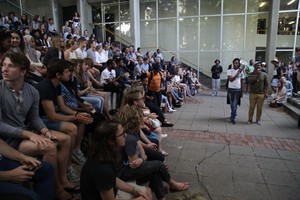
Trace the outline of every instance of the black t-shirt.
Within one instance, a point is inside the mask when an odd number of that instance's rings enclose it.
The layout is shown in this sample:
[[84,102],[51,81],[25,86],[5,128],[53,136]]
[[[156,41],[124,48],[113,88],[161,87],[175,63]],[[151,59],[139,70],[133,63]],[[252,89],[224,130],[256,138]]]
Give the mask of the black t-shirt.
[[[52,83],[50,79],[45,79],[38,83],[37,87],[35,88],[39,91],[40,99],[40,103],[43,99],[44,100],[52,100],[55,107],[55,111],[58,112],[58,104],[57,97],[60,96],[61,96],[61,87],[60,83],[59,85],[55,87]],[[42,117],[46,115],[41,103],[40,104],[40,109],[39,107],[40,117]]]
[[81,199],[84,200],[100,200],[102,199],[100,193],[101,191],[105,191],[109,190],[113,188],[114,190],[115,196],[117,191],[116,184],[116,180],[117,174],[115,166],[111,164],[105,164],[95,160],[88,159],[84,165],[81,172],[80,184],[81,190]]
[[218,65],[220,66],[214,65],[213,65],[211,69],[212,74],[212,78],[215,79],[220,79],[220,75],[222,72],[223,71],[222,66]]

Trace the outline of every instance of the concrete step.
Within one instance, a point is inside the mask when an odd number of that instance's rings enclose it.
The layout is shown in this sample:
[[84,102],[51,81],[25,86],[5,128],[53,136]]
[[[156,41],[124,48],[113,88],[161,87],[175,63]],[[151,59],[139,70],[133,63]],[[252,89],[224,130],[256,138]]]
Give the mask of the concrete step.
[[288,100],[288,104],[289,103],[298,108],[299,110],[300,108],[300,98],[288,98],[287,102]]
[[295,101],[292,99],[288,99],[288,102],[285,104],[283,104],[283,107],[286,112],[290,115],[292,115],[290,116],[298,121],[298,128],[300,128],[300,108],[298,103],[297,105],[297,101]]

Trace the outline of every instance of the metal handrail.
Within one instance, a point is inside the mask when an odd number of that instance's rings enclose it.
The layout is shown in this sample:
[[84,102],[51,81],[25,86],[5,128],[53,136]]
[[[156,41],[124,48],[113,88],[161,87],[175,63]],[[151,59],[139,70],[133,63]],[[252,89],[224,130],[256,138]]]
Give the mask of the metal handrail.
[[8,0],[5,0],[6,2],[12,5],[21,10],[21,11],[26,13],[32,17],[35,16],[33,14],[24,9],[12,2]]
[[128,44],[129,45],[130,45],[132,44],[128,41],[124,39],[118,35],[111,31],[105,27],[98,23],[93,23],[93,24],[98,26],[111,34],[118,38],[122,41]]

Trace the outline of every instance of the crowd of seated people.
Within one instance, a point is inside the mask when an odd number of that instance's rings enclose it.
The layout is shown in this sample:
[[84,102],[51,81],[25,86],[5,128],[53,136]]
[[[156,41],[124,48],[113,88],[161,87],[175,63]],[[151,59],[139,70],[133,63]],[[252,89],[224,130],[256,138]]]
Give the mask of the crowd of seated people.
[[[156,180],[162,179],[169,184],[171,190],[182,191],[190,188],[187,182],[179,183],[170,178],[163,158],[169,154],[162,149],[162,138],[168,136],[163,133],[163,127],[170,127],[174,125],[166,119],[164,112],[172,113],[176,111],[174,107],[180,107],[185,98],[191,95],[192,77],[193,70],[182,68],[174,57],[168,66],[159,49],[151,55],[150,51],[144,55],[140,47],[136,52],[134,46],[125,47],[122,52],[110,39],[104,42],[98,42],[94,35],[88,36],[86,30],[82,36],[70,34],[69,20],[63,28],[64,34],[53,29],[53,20],[44,18],[43,23],[38,15],[30,23],[26,16],[22,16],[21,20],[15,20],[5,21],[0,30],[0,61],[1,65],[0,82],[0,99],[1,103],[0,122],[0,138],[11,148],[17,150],[12,152],[14,156],[1,151],[3,166],[9,166],[0,170],[0,183],[4,183],[9,187],[11,182],[26,182],[31,180],[34,184],[32,190],[28,187],[17,187],[13,190],[0,190],[1,196],[5,193],[8,199],[15,197],[22,199],[78,199],[72,194],[80,192],[81,188],[75,182],[82,179],[83,183],[88,180],[85,176],[86,172],[81,174],[74,168],[74,163],[78,165],[88,164],[87,159],[109,162],[114,168],[129,157],[122,157],[122,152],[113,152],[97,157],[99,149],[96,145],[101,145],[102,136],[97,136],[107,124],[114,123],[115,129],[109,134],[119,134],[121,130],[125,130],[126,134],[121,132],[121,136],[127,139],[127,135],[132,134],[126,126],[126,117],[122,114],[124,106],[134,108],[141,118],[138,136],[139,151],[145,155],[130,155],[130,162],[136,163],[131,166],[127,170],[133,169],[147,161],[156,163],[150,175],[154,173],[158,176],[150,180],[150,187],[158,199],[165,199],[162,183],[155,184]],[[130,178],[121,176],[118,171],[110,189],[104,186],[104,190],[97,193],[104,200],[116,186],[124,192],[111,195],[122,195],[131,193],[139,199],[151,199],[150,189],[126,184],[121,179],[125,180],[134,179],[140,181],[146,177],[135,176],[134,172]],[[110,93],[117,93],[117,115],[111,116],[108,105]],[[83,138],[92,134],[96,141],[83,152]],[[41,192],[41,188],[34,186],[43,184],[48,186],[47,192]],[[83,199],[90,199],[87,195],[85,188],[81,191]],[[12,170],[12,176],[4,176],[7,170]],[[73,24],[79,21],[78,13],[73,19]],[[108,159],[104,157],[111,155],[116,155],[116,159]],[[103,120],[107,121],[98,127]],[[29,156],[37,157],[37,161]],[[118,149],[116,144],[113,150]],[[14,177],[20,175],[19,179]]]

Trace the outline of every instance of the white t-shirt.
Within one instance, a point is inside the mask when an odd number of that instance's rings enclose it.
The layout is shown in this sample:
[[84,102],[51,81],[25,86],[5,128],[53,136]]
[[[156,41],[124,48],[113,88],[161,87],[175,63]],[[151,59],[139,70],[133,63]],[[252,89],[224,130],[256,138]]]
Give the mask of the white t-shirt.
[[103,85],[104,84],[108,81],[105,80],[108,79],[112,80],[116,77],[116,73],[114,69],[113,68],[110,72],[107,68],[103,70],[100,77],[100,81]]
[[[237,89],[241,89],[241,79],[244,79],[244,74],[242,71],[236,78],[235,80],[231,82],[232,81],[229,81],[228,86],[228,88]],[[238,68],[237,70],[233,69],[229,69],[228,71],[227,69],[227,76],[232,76],[232,77],[236,75],[238,71]]]
[[83,50],[83,51],[79,48],[76,49],[78,59],[84,59],[88,56],[87,55],[86,51]]
[[179,84],[181,79],[179,75],[175,75],[172,79],[172,84],[174,85]]
[[106,63],[108,59],[107,59],[105,51],[102,51],[100,54],[97,50],[95,54],[96,56],[96,63]]

